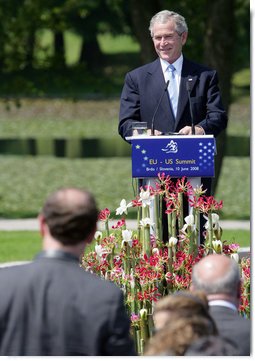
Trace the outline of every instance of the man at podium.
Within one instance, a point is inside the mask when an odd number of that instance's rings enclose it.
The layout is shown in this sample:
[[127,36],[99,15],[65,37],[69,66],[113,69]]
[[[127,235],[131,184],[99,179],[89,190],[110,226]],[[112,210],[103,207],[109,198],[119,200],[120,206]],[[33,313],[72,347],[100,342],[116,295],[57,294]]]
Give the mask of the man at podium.
[[[126,74],[125,81],[120,100],[119,127],[119,133],[124,139],[132,134],[132,122],[146,122],[149,133],[153,130],[155,135],[168,134],[174,132],[184,135],[192,134],[192,122],[196,135],[211,134],[216,137],[227,125],[227,116],[223,107],[219,89],[217,72],[204,66],[194,63],[183,56],[182,49],[186,42],[188,35],[188,29],[185,19],[180,15],[171,11],[163,10],[152,17],[149,28],[158,58],[154,61],[131,71]],[[188,99],[192,99],[191,107]]]
[[[216,137],[227,125],[227,115],[223,107],[218,82],[217,72],[202,65],[197,64],[187,59],[182,53],[182,49],[188,38],[188,28],[184,17],[172,11],[163,10],[152,17],[149,28],[155,50],[158,56],[156,60],[133,70],[127,73],[125,79],[120,101],[119,125],[118,129],[119,133],[124,140],[133,134],[134,123],[143,122],[147,124],[147,135],[177,134],[184,135],[212,135]],[[207,191],[207,195],[211,195],[211,178],[202,178],[201,182]],[[143,180],[143,184],[148,184],[148,180]]]

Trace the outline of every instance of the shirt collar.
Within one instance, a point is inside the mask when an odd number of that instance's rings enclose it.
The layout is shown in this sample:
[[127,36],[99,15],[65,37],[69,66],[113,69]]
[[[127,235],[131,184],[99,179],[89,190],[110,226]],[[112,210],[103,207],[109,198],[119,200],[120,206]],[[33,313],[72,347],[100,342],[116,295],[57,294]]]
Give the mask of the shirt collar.
[[224,300],[212,300],[208,302],[209,306],[221,306],[229,308],[237,312],[238,311],[235,305],[232,303],[228,301]]
[[72,261],[79,262],[79,258],[75,255],[69,252],[68,252],[61,250],[50,249],[50,250],[43,251],[39,253],[36,257],[36,259],[40,259],[44,258],[51,259],[59,259],[68,261]]
[[[181,53],[181,56],[173,63],[172,64],[175,68],[178,75],[181,75],[181,73],[183,62],[183,56]],[[160,58],[161,65],[163,72],[164,74],[166,70],[169,65],[170,64],[166,61]]]

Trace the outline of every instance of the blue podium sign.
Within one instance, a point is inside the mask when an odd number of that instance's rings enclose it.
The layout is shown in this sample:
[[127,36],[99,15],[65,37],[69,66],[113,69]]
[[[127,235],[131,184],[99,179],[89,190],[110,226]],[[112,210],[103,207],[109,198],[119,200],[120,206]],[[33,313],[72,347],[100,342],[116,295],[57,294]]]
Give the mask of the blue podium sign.
[[184,136],[179,135],[171,136],[146,136],[142,135],[140,136],[127,137],[127,140],[130,140],[132,145],[132,178],[138,178],[157,177],[159,173],[164,173],[172,177],[214,177],[214,157],[216,153],[216,146],[214,136],[210,135],[196,136],[198,135]]

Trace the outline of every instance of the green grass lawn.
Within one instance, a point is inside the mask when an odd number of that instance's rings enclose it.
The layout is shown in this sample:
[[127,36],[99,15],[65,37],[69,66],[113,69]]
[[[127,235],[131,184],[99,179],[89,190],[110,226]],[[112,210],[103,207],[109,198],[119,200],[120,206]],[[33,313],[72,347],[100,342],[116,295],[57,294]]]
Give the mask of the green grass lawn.
[[[39,253],[41,249],[41,239],[39,233],[35,231],[0,231],[0,263],[8,262],[21,261],[29,261],[33,259],[37,253]],[[223,230],[222,240],[226,240],[230,243],[238,243],[242,247],[250,247],[250,232],[245,230]],[[86,250],[90,250],[92,247],[88,246]]]
[[38,232],[26,231],[0,231],[0,262],[28,261],[33,259],[36,254],[41,250],[41,240],[40,236]]
[[[131,160],[127,157],[78,159],[58,158],[51,156],[42,156],[38,157],[28,156],[0,156],[1,169],[0,176],[0,217],[13,218],[36,217],[47,195],[58,188],[70,186],[85,188],[91,191],[95,195],[99,209],[108,208],[114,213],[123,197],[129,202],[135,197],[133,186],[135,186],[131,174]],[[221,214],[221,219],[250,219],[250,167],[249,158],[231,157],[226,157],[223,170],[220,176],[219,183],[215,197],[217,201],[223,200],[223,208]],[[135,210],[129,212],[131,219],[136,216]]]

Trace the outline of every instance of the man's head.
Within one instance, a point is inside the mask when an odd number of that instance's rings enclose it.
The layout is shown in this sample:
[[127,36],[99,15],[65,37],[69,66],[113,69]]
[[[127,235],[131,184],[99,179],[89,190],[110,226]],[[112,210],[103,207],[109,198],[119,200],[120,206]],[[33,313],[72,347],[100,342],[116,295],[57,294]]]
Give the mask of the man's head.
[[98,212],[95,200],[93,196],[89,192],[74,188],[63,188],[50,195],[43,206],[40,216],[41,230],[44,237],[49,236],[64,246],[74,246],[84,241],[89,242],[96,229],[96,224],[98,216]]
[[213,254],[205,257],[201,259],[198,263],[193,266],[192,275],[192,283],[191,290],[201,290],[205,292],[208,296],[209,300],[221,298],[222,299],[231,300],[236,302],[234,303],[239,303],[240,291],[240,273],[239,268],[237,264],[234,260],[227,256],[218,254]]
[[182,52],[182,46],[186,43],[188,32],[188,28],[184,17],[172,11],[163,10],[152,17],[149,28],[154,45],[156,51],[159,57],[168,62],[171,63],[175,62],[180,56]]

